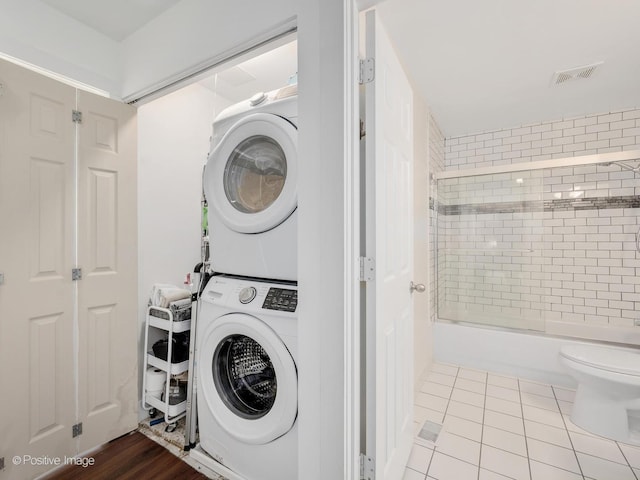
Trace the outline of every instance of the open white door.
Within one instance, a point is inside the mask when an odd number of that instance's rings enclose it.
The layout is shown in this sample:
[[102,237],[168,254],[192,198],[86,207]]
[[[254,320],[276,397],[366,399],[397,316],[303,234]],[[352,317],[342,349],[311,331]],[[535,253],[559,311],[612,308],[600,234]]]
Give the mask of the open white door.
[[138,421],[138,369],[137,346],[138,331],[137,312],[137,164],[136,159],[137,125],[135,108],[128,105],[83,91],[78,91],[78,108],[82,113],[82,121],[79,126],[78,158],[78,261],[83,270],[82,280],[78,282],[78,327],[79,339],[78,364],[79,420],[83,425],[83,433],[79,438],[79,452],[86,451],[136,429]]
[[[413,160],[412,89],[386,34],[374,11],[368,11],[366,15],[366,57],[374,59],[375,78],[365,86],[366,129],[366,237],[365,256],[374,260],[374,278],[366,284],[366,334],[367,338],[366,373],[366,454],[375,461],[375,480],[399,480],[402,476],[411,448],[413,431],[413,311],[410,287],[413,273],[413,209],[412,178]],[[365,478],[372,479],[373,475],[365,469]]]

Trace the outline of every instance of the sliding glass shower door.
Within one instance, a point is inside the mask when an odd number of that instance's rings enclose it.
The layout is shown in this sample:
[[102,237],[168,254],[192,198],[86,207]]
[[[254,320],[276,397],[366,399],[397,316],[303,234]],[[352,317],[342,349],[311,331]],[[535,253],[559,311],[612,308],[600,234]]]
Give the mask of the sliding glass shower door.
[[438,315],[440,319],[478,323],[515,328],[544,330],[544,297],[548,292],[544,284],[547,278],[542,267],[541,251],[544,247],[543,221],[545,214],[543,206],[543,170],[537,170],[442,179],[438,183],[438,199],[436,203],[438,224]]
[[503,173],[475,174],[471,171],[447,172],[437,183],[437,198],[433,207],[436,214],[437,305],[439,319],[521,329],[538,330],[564,335],[569,327],[579,325],[612,325],[633,327],[640,302],[637,273],[640,266],[640,168],[636,155],[621,153],[606,155],[629,156],[630,160],[601,161],[605,154],[560,161],[549,169],[549,162],[537,162],[528,170],[517,170],[520,166],[508,165]]

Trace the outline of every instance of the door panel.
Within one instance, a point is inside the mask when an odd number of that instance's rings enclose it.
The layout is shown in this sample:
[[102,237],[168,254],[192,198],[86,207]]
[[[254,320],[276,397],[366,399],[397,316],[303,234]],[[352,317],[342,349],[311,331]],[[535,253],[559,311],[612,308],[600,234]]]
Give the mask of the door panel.
[[90,244],[88,245],[86,261],[88,274],[92,275],[100,273],[118,274],[116,266],[118,253],[117,230],[118,221],[117,198],[118,172],[114,171],[105,171],[88,167],[87,176],[89,194],[87,199],[89,212],[88,226],[92,235]]
[[31,279],[34,280],[62,278],[69,265],[65,263],[65,235],[65,200],[66,192],[65,163],[37,158],[29,159],[30,179],[29,191],[31,195],[32,207],[30,211],[30,243],[29,260]]
[[366,453],[375,459],[377,480],[392,480],[401,478],[410,452],[413,430],[412,392],[413,388],[413,309],[410,289],[413,273],[413,206],[412,177],[413,159],[412,90],[387,36],[374,11],[366,13],[366,56],[375,58],[375,80],[365,86],[366,116],[366,255],[375,259],[375,279],[367,283],[366,294],[367,364],[367,423]]
[[135,108],[85,92],[78,92],[78,109],[84,114],[79,129],[78,162],[78,264],[83,270],[83,279],[78,283],[79,347],[79,415],[83,425],[83,434],[80,438],[80,451],[84,451],[108,441],[136,428],[138,413],[137,299],[136,132]]
[[31,478],[49,469],[51,465],[12,464],[13,456],[62,457],[76,453],[71,431],[75,418],[75,385],[73,336],[74,308],[71,270],[73,263],[74,214],[73,199],[75,126],[71,120],[71,112],[75,106],[75,89],[5,61],[0,61],[0,81],[5,89],[0,101],[0,272],[5,273],[5,282],[0,287],[0,383],[3,387],[2,411],[0,415],[0,455],[5,457],[5,470],[0,473],[0,478]]

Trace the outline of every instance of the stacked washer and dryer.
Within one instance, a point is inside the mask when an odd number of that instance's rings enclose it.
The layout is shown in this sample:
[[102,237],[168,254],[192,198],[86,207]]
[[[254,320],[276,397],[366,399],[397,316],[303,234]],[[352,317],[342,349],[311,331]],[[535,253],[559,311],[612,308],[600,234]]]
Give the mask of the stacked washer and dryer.
[[202,292],[197,329],[197,408],[201,449],[240,478],[248,480],[295,480],[297,476],[297,436],[298,386],[296,362],[297,344],[297,126],[297,84],[271,92],[258,94],[248,100],[227,108],[214,120],[211,150],[204,173],[204,188],[209,207],[208,221],[211,238],[211,269],[216,272]]

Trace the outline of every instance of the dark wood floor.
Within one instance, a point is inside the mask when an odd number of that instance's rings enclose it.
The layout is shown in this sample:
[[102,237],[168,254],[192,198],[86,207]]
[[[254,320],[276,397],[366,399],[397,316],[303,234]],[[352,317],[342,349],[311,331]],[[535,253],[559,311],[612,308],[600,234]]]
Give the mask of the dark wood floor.
[[133,432],[107,444],[88,456],[95,459],[95,464],[87,467],[77,466],[65,467],[46,477],[46,480],[142,480],[146,479],[163,480],[206,480],[206,477],[172,454],[160,445],[138,432]]

